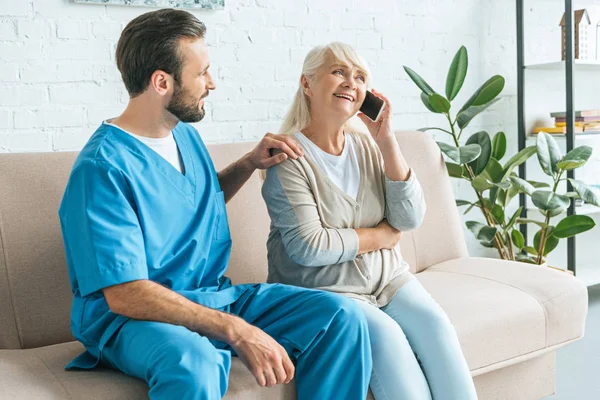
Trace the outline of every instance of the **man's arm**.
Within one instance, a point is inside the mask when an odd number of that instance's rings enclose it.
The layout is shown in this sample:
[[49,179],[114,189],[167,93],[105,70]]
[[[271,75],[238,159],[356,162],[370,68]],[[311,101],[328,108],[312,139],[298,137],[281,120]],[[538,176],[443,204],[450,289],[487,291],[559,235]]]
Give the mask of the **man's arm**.
[[271,337],[260,329],[246,322],[242,318],[197,304],[169,289],[149,280],[137,280],[104,288],[103,292],[111,312],[134,319],[161,322],[183,326],[206,337],[228,343],[235,351],[255,377],[259,385],[269,387],[279,383],[289,383],[294,377],[295,368],[284,348]]
[[[254,149],[250,152],[218,173],[218,178],[221,189],[224,193],[226,204],[236,194],[247,181],[256,169],[265,169],[284,161],[289,157],[296,159],[303,154],[302,150],[298,144],[290,137],[282,135],[274,135],[268,132]],[[279,149],[283,152],[271,157],[271,149]]]
[[235,340],[237,332],[236,325],[244,321],[233,315],[227,314],[195,303],[175,292],[161,285],[149,280],[137,280],[104,288],[103,292],[109,307],[113,313],[119,314],[134,319],[161,322],[182,326],[209,338],[229,343]]

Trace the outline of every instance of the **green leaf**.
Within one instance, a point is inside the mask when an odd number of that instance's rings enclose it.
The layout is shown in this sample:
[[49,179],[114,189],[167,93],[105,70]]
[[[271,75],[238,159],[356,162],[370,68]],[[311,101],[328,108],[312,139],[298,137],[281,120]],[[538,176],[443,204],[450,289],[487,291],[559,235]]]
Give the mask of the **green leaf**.
[[494,136],[492,143],[492,157],[497,160],[501,160],[504,156],[506,152],[507,143],[506,136],[503,132],[497,132]]
[[521,191],[531,196],[535,190],[535,188],[528,182],[527,181],[515,176],[511,176],[510,179],[513,184]]
[[511,185],[509,182],[501,182],[497,183],[493,182],[487,177],[485,173],[479,175],[473,179],[471,183],[473,188],[477,191],[480,192],[496,187],[504,189],[509,189]]
[[[553,236],[553,231],[554,227],[550,226],[548,228],[548,232],[546,233],[544,250],[543,255],[545,256],[555,249],[559,243],[559,238]],[[540,229],[534,236],[534,245],[535,249],[539,249],[540,247],[541,232],[544,230]],[[538,253],[539,255],[539,250]]]
[[535,220],[523,218],[518,218],[517,220],[517,224],[527,224],[532,223],[530,224],[535,224],[543,228],[547,227],[548,225],[542,222]]
[[507,177],[511,174],[513,169],[526,161],[535,154],[537,150],[536,146],[530,146],[523,149],[509,159],[504,168],[505,172],[504,176]]
[[447,76],[446,85],[446,96],[450,101],[454,99],[462,87],[466,76],[468,65],[468,55],[465,47],[462,45],[456,54],[452,62]]
[[573,160],[571,161],[561,161],[556,164],[557,168],[561,170],[572,170],[578,168],[582,166],[587,162],[583,160]]
[[495,222],[499,225],[501,225],[504,223],[505,215],[503,207],[497,204],[495,204],[492,208],[491,213],[494,218]]
[[451,106],[448,100],[442,96],[436,93],[433,93],[428,96],[429,103],[435,111],[437,113],[448,113],[450,110]]
[[505,81],[503,77],[499,75],[496,75],[487,80],[471,97],[464,105],[461,109],[460,112],[468,109],[473,106],[482,106],[489,103],[493,100],[500,94],[504,87]]
[[474,144],[470,144],[465,146],[457,147],[452,146],[442,142],[437,142],[441,150],[444,154],[457,163],[461,165],[473,161],[480,155],[481,151],[481,146]]
[[531,180],[526,181],[533,186],[535,188],[549,188],[550,186],[548,183],[544,182],[539,182]]
[[567,209],[570,203],[570,199],[564,195],[560,195],[548,190],[537,190],[531,195],[534,205],[540,209],[545,211],[559,209]]
[[561,160],[562,156],[559,148],[554,138],[552,138],[548,133],[540,132],[537,137],[537,141],[536,143],[538,159],[542,169],[547,175],[552,176],[558,171],[557,163]]
[[587,203],[589,203],[594,205],[600,207],[600,194],[597,189],[595,189],[578,180],[569,178],[569,180],[574,190],[578,193],[579,197],[583,199]]
[[487,248],[495,248],[495,244],[494,240],[490,240],[492,241],[480,241],[479,243],[483,246]]
[[527,253],[532,254],[537,256],[538,254],[537,249],[533,247],[529,246],[524,247],[524,248]]
[[458,207],[466,205],[470,205],[473,204],[469,201],[463,200],[455,200],[457,207]]
[[558,238],[567,238],[589,230],[593,228],[595,224],[594,220],[588,216],[584,215],[572,215],[566,217],[558,223],[554,231],[553,235]]
[[583,161],[587,162],[592,154],[593,148],[589,146],[580,146],[574,149],[573,149],[567,153],[563,159],[565,161]]
[[507,206],[515,196],[519,194],[519,189],[514,184],[507,192],[505,198],[504,205]]
[[499,98],[495,99],[489,103],[479,106],[472,106],[466,109],[459,112],[457,118],[457,122],[460,128],[462,129],[466,128],[473,118],[500,100]]
[[592,153],[592,147],[588,146],[580,146],[567,153],[563,159],[557,165],[557,167],[563,170],[570,170],[578,168],[586,164]]
[[476,144],[480,146],[481,152],[477,159],[469,164],[475,175],[479,175],[486,167],[489,161],[491,156],[492,148],[491,141],[488,133],[484,131],[480,131],[470,136],[466,142],[467,145]]
[[570,198],[580,199],[581,198],[579,194],[576,192],[566,192],[564,195]]
[[421,90],[421,91],[427,95],[432,95],[430,94],[436,93],[435,92],[427,82],[422,78],[414,71],[408,67],[404,65],[404,69],[409,76],[413,81]]
[[473,233],[478,240],[489,241],[493,240],[497,231],[496,227],[492,227],[480,223],[475,221],[467,221],[466,224],[467,228]]
[[422,92],[420,97],[424,105],[431,111],[435,113],[437,113],[433,107],[429,102],[429,98],[427,94]]
[[564,208],[560,207],[555,209],[546,211],[547,215],[550,217],[554,217],[566,212],[566,211],[568,207]]
[[503,169],[500,163],[493,157],[489,159],[489,160],[485,169],[484,174],[493,182],[498,183],[502,181],[503,177]]
[[446,162],[446,166],[448,173],[450,177],[458,178],[462,178],[463,174],[463,167],[460,165],[454,163]]
[[515,212],[508,222],[506,229],[508,230],[512,228],[515,224],[521,213],[523,208],[521,205]]
[[521,250],[525,245],[525,240],[521,232],[517,229],[513,229],[511,233],[511,238],[513,243],[518,250]]

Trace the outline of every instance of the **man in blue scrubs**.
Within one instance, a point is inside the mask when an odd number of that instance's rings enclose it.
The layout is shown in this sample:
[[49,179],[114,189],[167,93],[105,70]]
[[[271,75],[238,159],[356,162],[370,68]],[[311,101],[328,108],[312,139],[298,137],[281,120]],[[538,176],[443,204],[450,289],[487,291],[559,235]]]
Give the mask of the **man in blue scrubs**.
[[[233,285],[225,276],[231,245],[225,205],[255,171],[303,154],[300,148],[289,139],[267,134],[253,151],[218,174],[197,131],[186,122],[199,122],[204,116],[204,99],[215,86],[210,75],[204,25],[188,12],[172,10],[161,10],[143,14],[129,23],[121,35],[116,52],[117,64],[131,99],[122,115],[99,126],[75,162],[59,211],[74,299],[71,320],[73,334],[87,349],[66,368],[92,368],[100,362],[147,381],[151,399],[220,399],[226,394],[231,356],[239,356],[262,387],[289,382],[295,375],[299,399],[365,399],[371,372],[371,357],[367,327],[362,313],[351,300],[330,293],[282,285],[257,284]],[[282,153],[271,158],[270,149],[282,149]]]

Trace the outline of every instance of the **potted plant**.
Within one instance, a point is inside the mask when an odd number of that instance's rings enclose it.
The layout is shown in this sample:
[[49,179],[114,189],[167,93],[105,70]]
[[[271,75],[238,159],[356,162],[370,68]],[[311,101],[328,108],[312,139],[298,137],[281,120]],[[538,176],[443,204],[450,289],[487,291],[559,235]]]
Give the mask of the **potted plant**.
[[[581,181],[569,179],[574,191],[559,194],[559,184],[566,180],[565,172],[583,166],[593,153],[590,146],[580,146],[563,155],[553,137],[545,133],[538,134],[536,145],[527,147],[511,157],[507,162],[501,163],[506,151],[506,135],[500,131],[492,137],[484,130],[473,134],[463,143],[463,133],[475,117],[500,100],[499,95],[504,88],[505,80],[501,75],[491,76],[452,117],[452,102],[461,90],[466,77],[468,66],[468,53],[463,45],[455,55],[446,78],[445,96],[438,93],[416,72],[405,66],[405,71],[421,91],[421,99],[426,108],[434,113],[445,115],[448,124],[448,128],[432,127],[423,128],[419,131],[437,130],[443,132],[451,137],[452,144],[437,142],[446,159],[448,174],[453,178],[467,180],[475,193],[476,201],[456,200],[457,207],[466,207],[465,214],[478,207],[484,218],[485,224],[475,221],[467,221],[466,225],[483,246],[497,249],[500,258],[538,264],[545,263],[545,258],[558,244],[560,240],[587,231],[595,226],[594,219],[584,215],[573,215],[564,217],[555,225],[551,225],[551,219],[564,213],[575,198],[581,198],[586,202],[600,207],[600,197],[595,190]],[[539,182],[521,179],[514,170],[535,154],[544,173],[551,177],[550,182]],[[507,211],[509,204],[520,192],[528,195],[543,217],[542,221],[521,218],[522,206],[512,212]],[[528,244],[518,228],[518,224],[533,224],[540,228],[534,236],[532,245]]]

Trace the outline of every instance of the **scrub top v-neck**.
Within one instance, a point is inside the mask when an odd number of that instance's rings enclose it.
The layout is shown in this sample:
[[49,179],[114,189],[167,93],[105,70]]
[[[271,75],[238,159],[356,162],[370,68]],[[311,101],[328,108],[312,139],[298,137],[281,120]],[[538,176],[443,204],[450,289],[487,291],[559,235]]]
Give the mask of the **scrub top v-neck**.
[[156,152],[121,129],[107,124],[102,124],[92,136],[76,160],[60,206],[59,213],[71,283],[74,295],[71,320],[73,333],[86,347],[87,351],[74,360],[68,367],[91,368],[97,364],[104,345],[128,319],[111,312],[102,293],[102,288],[141,279],[148,279],[163,285],[199,304],[216,309],[225,309],[243,294],[248,285],[233,285],[225,275],[231,248],[231,240],[225,207],[224,195],[220,188],[215,168],[197,131],[189,124],[179,123],[173,130],[173,135],[179,149],[184,167],[183,174]]

